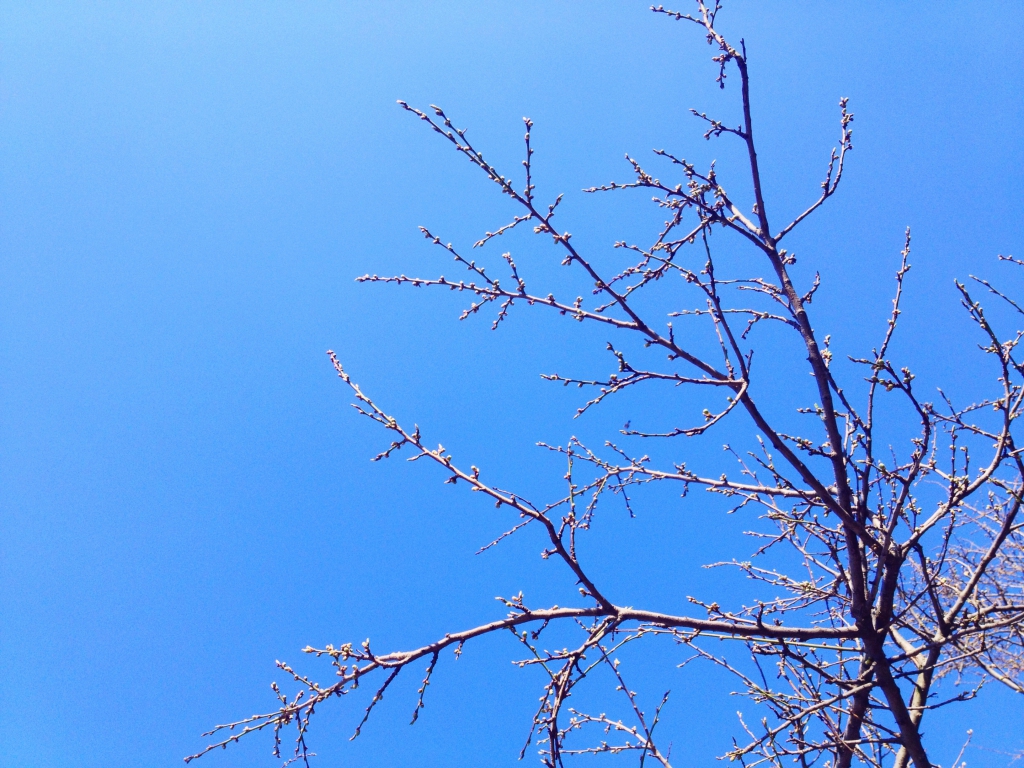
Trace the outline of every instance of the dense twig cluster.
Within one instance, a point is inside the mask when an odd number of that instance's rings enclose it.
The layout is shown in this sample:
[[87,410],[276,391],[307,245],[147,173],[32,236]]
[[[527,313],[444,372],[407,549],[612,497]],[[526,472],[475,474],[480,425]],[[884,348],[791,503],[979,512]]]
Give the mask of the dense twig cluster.
[[[544,206],[535,199],[531,121],[526,119],[525,186],[500,173],[438,106],[425,112],[400,102],[485,173],[520,209],[511,221],[475,243],[478,248],[524,223],[551,240],[565,265],[581,269],[593,284],[594,302],[531,291],[510,253],[501,257],[510,278],[501,279],[424,228],[422,233],[470,274],[464,279],[363,276],[360,281],[436,286],[472,295],[464,318],[494,305],[496,328],[516,304],[546,307],[575,320],[614,327],[667,354],[667,367],[635,363],[610,343],[616,371],[598,380],[549,375],[548,379],[594,390],[580,413],[627,389],[656,381],[729,393],[725,407],[704,410],[701,422],[650,432],[624,428],[625,437],[690,437],[703,434],[736,411],[748,415],[756,431],[751,451],[729,453],[736,462],[735,475],[704,476],[680,462],[664,468],[611,442],[595,451],[574,438],[563,446],[544,446],[566,458],[567,493],[544,505],[485,482],[478,467],[461,465],[440,445],[431,448],[417,428],[406,429],[361,391],[331,352],[332,363],[355,397],[357,410],[390,433],[394,441],[375,461],[401,450],[439,465],[448,482],[467,486],[510,514],[512,527],[484,549],[528,525],[543,529],[547,544],[541,556],[560,560],[578,586],[579,606],[534,608],[519,595],[503,600],[507,615],[408,651],[376,653],[368,642],[305,651],[330,660],[336,679],[323,685],[280,662],[300,691],[291,699],[279,691],[276,710],[213,729],[225,737],[199,754],[263,729],[272,729],[278,755],[283,727],[297,728],[293,760],[307,760],[306,733],[313,712],[330,698],[348,696],[369,676],[382,676],[355,736],[399,673],[423,659],[428,663],[411,719],[416,720],[441,652],[490,633],[511,632],[526,651],[519,665],[542,667],[547,681],[526,743],[539,742],[543,764],[555,768],[570,754],[631,754],[669,767],[670,750],[658,747],[655,734],[668,693],[649,715],[625,680],[616,654],[626,644],[666,635],[698,658],[727,670],[764,714],[757,722],[741,721],[742,735],[724,755],[747,766],[817,765],[932,766],[920,727],[927,711],[973,697],[982,685],[994,680],[1024,694],[1024,464],[1013,434],[1024,396],[1024,370],[1015,350],[1024,332],[1000,335],[966,284],[957,284],[966,313],[979,330],[994,373],[989,399],[957,407],[942,393],[937,404],[922,398],[912,372],[890,361],[890,347],[899,319],[910,250],[910,231],[895,278],[895,295],[882,343],[867,356],[849,359],[864,372],[856,395],[834,376],[830,340],[815,333],[807,311],[820,280],[800,290],[789,272],[794,259],[779,243],[837,191],[851,143],[852,115],[840,100],[840,145],[832,152],[818,199],[782,228],[771,227],[754,144],[745,46],[734,47],[714,26],[720,5],[697,0],[695,12],[654,11],[700,27],[713,49],[721,88],[732,71],[739,73],[742,120],[736,128],[694,111],[708,126],[705,139],[725,136],[743,143],[748,159],[752,211],[744,212],[715,174],[661,149],[656,152],[680,178],[664,183],[630,157],[635,179],[586,190],[648,189],[668,219],[650,246],[615,244],[636,257],[625,269],[608,275],[553,223],[561,197]],[[734,508],[760,510],[753,556],[725,563],[775,596],[727,610],[716,602],[690,598],[699,615],[681,616],[617,605],[602,592],[578,554],[577,539],[590,527],[599,501],[609,492],[629,502],[632,488],[652,482],[670,482],[724,496]],[[807,434],[785,434],[766,415],[753,367],[753,330],[764,320],[782,324],[801,348],[814,381],[816,403],[797,410],[814,418]],[[686,342],[698,331],[683,333],[643,310],[638,299],[645,286],[671,278],[695,301],[671,314],[705,326],[719,352],[711,359]],[[611,676],[633,719],[623,720],[566,705],[574,688],[599,671]],[[708,238],[715,229],[737,234],[759,254],[765,273],[721,277]],[[899,396],[918,424],[902,445],[877,444],[883,397]],[[582,636],[575,648],[545,649],[540,641],[547,626],[575,624]],[[1021,307],[986,281],[973,281],[1023,316]],[[700,268],[682,256],[698,248]],[[596,727],[607,740],[584,740]]]

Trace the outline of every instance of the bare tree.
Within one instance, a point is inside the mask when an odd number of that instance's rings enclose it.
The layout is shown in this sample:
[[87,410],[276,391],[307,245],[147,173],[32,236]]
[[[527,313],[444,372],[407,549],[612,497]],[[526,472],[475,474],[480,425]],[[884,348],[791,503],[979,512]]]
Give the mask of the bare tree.
[[[724,420],[746,414],[753,431],[747,450],[729,450],[729,466],[707,477],[679,461],[665,467],[610,441],[596,450],[577,440],[549,448],[568,462],[566,495],[544,504],[489,484],[482,473],[390,416],[355,384],[334,354],[329,353],[359,412],[389,432],[393,441],[374,461],[401,451],[438,465],[447,483],[463,484],[509,514],[509,529],[493,545],[529,525],[543,530],[548,544],[541,556],[560,561],[579,589],[577,606],[529,606],[521,594],[505,599],[506,615],[467,629],[456,629],[415,649],[380,652],[366,643],[304,649],[331,664],[334,680],[323,684],[281,662],[280,667],[299,688],[293,696],[273,687],[280,700],[275,710],[215,728],[219,741],[186,761],[268,728],[279,757],[285,727],[297,729],[288,762],[308,759],[306,732],[315,709],[377,678],[357,735],[392,682],[412,665],[428,665],[412,714],[415,722],[440,655],[490,633],[512,633],[523,646],[521,665],[542,667],[547,681],[526,742],[537,741],[544,766],[561,766],[568,755],[623,753],[670,766],[669,750],[658,744],[656,730],[667,696],[649,713],[626,681],[615,654],[624,645],[667,636],[693,657],[725,668],[762,714],[756,722],[740,722],[740,734],[723,756],[750,766],[787,764],[929,768],[933,763],[921,732],[928,711],[972,698],[990,680],[1024,694],[1024,524],[1021,517],[1024,468],[1013,430],[1024,400],[1024,371],[1015,351],[1024,331],[998,332],[973,294],[979,289],[1023,316],[1024,309],[983,279],[956,286],[980,337],[992,383],[987,399],[959,406],[940,391],[936,403],[922,397],[911,371],[890,360],[890,346],[898,325],[910,250],[909,230],[895,277],[891,314],[879,344],[868,355],[848,358],[861,373],[844,383],[834,371],[829,337],[817,334],[807,309],[820,282],[797,286],[783,241],[837,191],[852,144],[847,99],[840,100],[839,143],[830,156],[818,198],[785,226],[772,225],[758,165],[745,45],[729,42],[715,26],[721,3],[698,0],[691,14],[655,8],[654,12],[699,28],[714,52],[719,87],[736,74],[743,119],[736,127],[694,111],[707,128],[706,137],[740,142],[746,151],[748,188],[735,195],[715,175],[663,150],[654,152],[675,180],[664,182],[632,158],[633,179],[585,191],[648,190],[668,220],[649,246],[616,243],[631,258],[626,268],[612,275],[554,223],[561,196],[548,205],[535,199],[530,120],[525,120],[525,181],[520,186],[493,166],[439,107],[424,111],[400,102],[481,171],[519,208],[513,220],[474,243],[477,248],[523,224],[551,242],[563,261],[593,282],[593,299],[566,299],[531,287],[510,253],[503,254],[503,278],[423,228],[424,235],[469,273],[465,279],[363,276],[360,281],[430,286],[472,295],[463,318],[494,308],[496,328],[516,305],[545,308],[577,321],[613,327],[667,357],[667,364],[636,360],[609,344],[616,370],[602,379],[546,378],[595,391],[581,412],[625,390],[657,382],[676,384],[707,407],[699,423],[650,431],[625,427],[625,438],[688,438],[704,434]],[[727,563],[748,578],[753,595],[742,605],[690,598],[698,614],[682,616],[614,604],[592,577],[576,546],[608,493],[629,501],[632,489],[657,481],[720,495],[736,510],[756,511],[752,556]],[[754,362],[757,334],[763,323],[779,324],[806,359],[816,402],[802,402],[798,388],[761,387]],[[567,705],[571,692],[601,669],[627,703],[632,719],[619,719]],[[751,255],[742,274],[719,274],[709,236],[722,229],[748,244]],[[674,280],[680,329],[642,307],[644,290],[662,280]],[[910,410],[916,427],[891,444],[879,445],[880,416],[895,413],[894,399]],[[769,418],[782,404],[808,416],[801,434],[783,433]],[[544,632],[565,623],[580,632],[575,648],[545,649]],[[712,358],[697,351],[706,334],[718,351]],[[749,194],[755,204],[746,212],[734,201]]]

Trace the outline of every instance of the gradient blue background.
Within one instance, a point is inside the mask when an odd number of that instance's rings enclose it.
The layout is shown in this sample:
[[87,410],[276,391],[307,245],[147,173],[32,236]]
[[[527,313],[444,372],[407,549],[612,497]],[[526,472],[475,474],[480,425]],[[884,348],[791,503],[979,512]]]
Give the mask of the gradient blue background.
[[[702,142],[690,106],[735,116],[735,89],[718,92],[701,34],[632,2],[49,3],[5,1],[0,10],[0,766],[172,766],[207,742],[198,735],[213,724],[269,708],[278,657],[330,677],[298,649],[371,637],[376,648],[409,646],[501,614],[492,597],[524,589],[533,602],[568,601],[573,586],[529,535],[477,558],[472,553],[504,528],[505,519],[425,466],[368,462],[387,438],[353,413],[323,351],[334,348],[355,377],[381,404],[502,484],[543,498],[557,494],[562,467],[532,443],[608,435],[629,414],[653,419],[667,406],[638,398],[572,421],[581,395],[541,382],[538,372],[599,374],[608,370],[603,331],[520,311],[496,334],[482,316],[458,324],[459,296],[353,283],[362,273],[455,273],[415,230],[420,223],[464,247],[511,216],[511,208],[484,179],[393,102],[440,103],[501,168],[519,174],[522,115],[534,118],[538,195],[568,193],[561,224],[594,254],[652,231],[662,217],[638,196],[594,199],[576,190],[629,174],[621,155],[665,147],[703,163],[717,157],[725,179],[739,180],[736,148]],[[722,27],[749,42],[756,126],[775,221],[812,199],[838,132],[836,101],[845,94],[856,114],[855,145],[843,190],[791,245],[827,281],[814,305],[818,330],[831,330],[841,353],[863,354],[881,333],[904,226],[915,228],[914,268],[899,351],[926,382],[972,397],[979,380],[961,361],[976,342],[958,307],[951,279],[983,271],[1015,291],[1022,281],[995,262],[996,253],[1023,254],[1024,11],[1017,2],[745,4],[727,6]],[[418,671],[396,686],[357,742],[345,742],[365,703],[344,700],[323,708],[312,733],[323,766],[512,765],[540,690],[538,676],[511,668],[515,646],[497,638],[469,648],[457,665],[444,658],[419,724],[407,728]],[[701,497],[681,504],[672,489],[649,494],[637,521],[610,507],[591,543],[592,565],[618,599],[676,611],[711,582],[699,564],[735,553],[734,535],[746,521],[727,521]],[[706,668],[674,669],[675,653],[666,647],[635,661],[636,686],[654,699],[674,689],[664,727],[680,764],[703,763],[727,747],[741,702],[714,693],[722,680]],[[1021,701],[994,691],[956,713],[932,719],[938,761],[948,766],[967,726],[977,729],[970,764],[1002,766],[1024,745]],[[547,242],[508,241],[536,283],[566,281]],[[268,738],[259,738],[203,760],[209,766],[273,765]]]

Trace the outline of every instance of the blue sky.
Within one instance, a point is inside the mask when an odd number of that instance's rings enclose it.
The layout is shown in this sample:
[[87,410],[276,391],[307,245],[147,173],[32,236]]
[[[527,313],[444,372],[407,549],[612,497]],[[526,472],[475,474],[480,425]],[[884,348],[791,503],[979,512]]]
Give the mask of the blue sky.
[[[206,742],[198,735],[211,725],[271,707],[275,658],[306,664],[299,648],[371,637],[377,647],[404,647],[500,614],[492,597],[524,590],[542,603],[572,590],[528,537],[478,557],[473,552],[504,529],[491,509],[420,465],[368,462],[388,439],[353,413],[323,351],[334,348],[358,382],[385,407],[509,486],[543,497],[557,492],[561,469],[532,444],[606,434],[652,404],[628,400],[573,422],[580,395],[540,381],[540,372],[605,373],[604,333],[526,311],[493,334],[485,317],[456,322],[463,305],[450,295],[354,283],[358,274],[451,271],[415,230],[421,224],[464,247],[511,216],[509,207],[478,173],[394,103],[441,104],[499,166],[518,174],[523,115],[533,118],[538,195],[567,194],[562,224],[594,252],[653,231],[661,217],[638,197],[586,198],[579,189],[629,175],[622,156],[664,147],[738,178],[736,148],[704,141],[688,107],[735,115],[735,90],[718,91],[702,37],[631,2],[441,3],[3,3],[0,7],[0,557],[0,766],[171,766]],[[970,398],[978,382],[962,360],[976,342],[957,305],[952,278],[983,272],[1015,291],[1023,282],[994,259],[999,252],[1024,256],[1021,130],[1024,113],[1024,12],[1018,3],[735,4],[723,11],[724,30],[748,41],[754,108],[770,203],[783,217],[813,197],[838,134],[838,98],[850,96],[856,140],[841,193],[794,241],[794,249],[826,280],[814,309],[843,352],[862,354],[879,338],[905,226],[914,228],[914,267],[899,351],[925,381]],[[420,722],[407,728],[417,679],[392,692],[357,742],[346,742],[363,706],[340,701],[320,713],[313,740],[324,765],[512,765],[539,691],[537,678],[511,668],[515,649],[494,639],[439,668]],[[599,570],[620,592],[669,611],[710,581],[697,566],[729,552],[731,528],[698,502],[653,492],[635,522],[611,512],[595,539]],[[705,669],[674,670],[671,649],[661,649],[636,671],[653,692],[678,691],[666,716],[678,753],[703,762],[727,747],[737,703],[706,694],[721,682]],[[953,751],[965,727],[977,728],[972,764],[1005,765],[1001,750],[1024,748],[1021,702],[993,693],[934,726]],[[258,738],[201,762],[213,766],[272,765],[269,740]],[[546,243],[511,241],[538,280],[561,278]]]

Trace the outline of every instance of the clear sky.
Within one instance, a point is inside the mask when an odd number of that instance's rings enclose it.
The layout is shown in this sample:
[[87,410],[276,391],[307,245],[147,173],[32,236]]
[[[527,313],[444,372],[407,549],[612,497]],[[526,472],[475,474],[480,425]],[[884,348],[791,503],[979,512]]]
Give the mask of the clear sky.
[[[420,224],[465,247],[512,212],[482,176],[394,103],[441,104],[499,166],[520,174],[522,115],[535,120],[535,180],[544,198],[567,192],[562,224],[594,252],[652,231],[661,217],[636,196],[595,200],[577,190],[629,175],[623,156],[663,147],[736,175],[736,149],[703,142],[689,106],[735,116],[735,90],[717,91],[708,48],[695,30],[650,13],[643,2],[111,3],[4,0],[0,10],[0,766],[172,766],[207,742],[199,734],[214,724],[271,708],[275,658],[330,676],[298,649],[372,637],[377,648],[410,646],[502,614],[497,594],[568,600],[573,587],[528,537],[477,557],[473,552],[505,528],[493,509],[419,464],[368,462],[388,438],[356,416],[323,351],[334,348],[358,382],[387,408],[511,487],[543,497],[555,493],[562,468],[532,445],[602,435],[653,405],[635,401],[572,421],[582,396],[540,381],[540,372],[605,373],[604,334],[526,311],[493,334],[483,316],[459,324],[459,297],[353,282],[362,273],[452,271],[416,232]],[[838,98],[849,96],[856,144],[841,192],[796,241],[796,251],[825,278],[814,320],[851,354],[865,353],[881,330],[905,225],[914,227],[914,265],[900,350],[926,381],[970,396],[975,375],[962,361],[975,342],[952,288],[953,277],[984,272],[1016,291],[1024,282],[995,262],[996,253],[1023,255],[1024,5],[1011,3],[733,3],[722,14],[724,30],[747,41],[769,203],[791,213],[813,197],[838,134]],[[325,766],[511,765],[539,694],[538,677],[511,667],[516,648],[495,638],[441,664],[420,722],[407,728],[418,678],[398,686],[356,743],[346,742],[364,704],[337,700],[320,712],[312,738]],[[594,548],[616,593],[661,610],[679,609],[709,578],[696,566],[723,556],[726,535],[715,511],[668,493],[651,495],[636,521],[610,513]],[[722,680],[696,667],[675,671],[670,648],[636,673],[653,696],[674,689],[665,724],[685,765],[726,750],[738,702],[712,693]],[[1002,751],[1024,748],[1024,705],[995,691],[933,727],[947,766],[967,726],[977,730],[971,764],[1004,766]],[[267,737],[202,761],[211,766],[274,765]],[[548,245],[523,238],[514,247],[539,279],[558,272]]]

